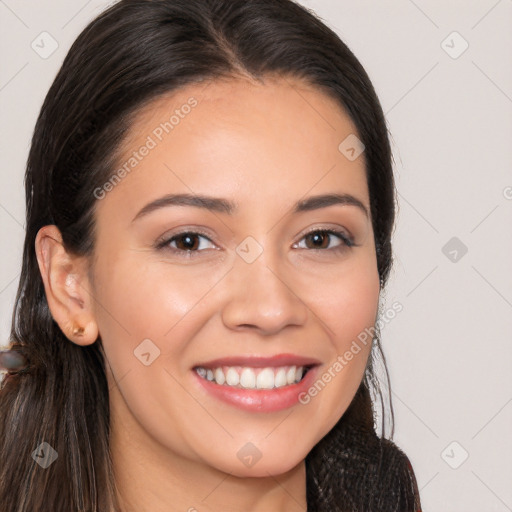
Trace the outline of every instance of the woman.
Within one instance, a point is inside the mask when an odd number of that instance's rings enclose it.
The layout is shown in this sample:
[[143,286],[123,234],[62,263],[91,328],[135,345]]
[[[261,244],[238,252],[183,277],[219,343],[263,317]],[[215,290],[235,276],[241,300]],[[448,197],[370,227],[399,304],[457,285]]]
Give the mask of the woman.
[[121,0],[99,16],[77,37],[48,93],[35,128],[26,174],[27,225],[23,264],[11,335],[10,371],[0,394],[1,512],[82,511],[418,511],[421,505],[414,473],[407,457],[392,441],[375,432],[373,404],[380,392],[373,367],[380,350],[378,335],[379,300],[392,263],[391,235],[394,219],[394,182],[385,119],[369,78],[349,49],[313,14],[289,0],[203,0],[173,1]]

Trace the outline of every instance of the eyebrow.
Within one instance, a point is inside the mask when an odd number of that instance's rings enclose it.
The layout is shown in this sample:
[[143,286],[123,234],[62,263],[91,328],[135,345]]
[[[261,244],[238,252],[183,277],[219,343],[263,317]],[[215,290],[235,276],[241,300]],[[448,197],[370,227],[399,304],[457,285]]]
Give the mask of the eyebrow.
[[[227,199],[202,195],[182,194],[168,194],[149,203],[142,208],[133,218],[132,223],[154,211],[165,207],[176,206],[191,206],[205,209],[209,211],[232,215],[238,211],[238,204]],[[324,194],[322,195],[312,196],[297,202],[294,206],[293,213],[298,213],[315,210],[335,205],[348,205],[357,207],[369,218],[369,212],[365,205],[357,198],[349,194]]]

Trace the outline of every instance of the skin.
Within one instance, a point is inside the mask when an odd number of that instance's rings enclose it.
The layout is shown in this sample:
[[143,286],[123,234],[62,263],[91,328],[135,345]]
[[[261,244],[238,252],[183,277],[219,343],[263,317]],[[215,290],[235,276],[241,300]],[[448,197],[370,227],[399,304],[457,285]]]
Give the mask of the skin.
[[[370,211],[363,155],[351,162],[337,149],[342,140],[357,132],[351,120],[334,100],[317,90],[293,79],[269,78],[262,84],[240,78],[193,85],[151,103],[136,119],[119,158],[120,165],[145,142],[156,127],[193,96],[198,103],[132,171],[96,205],[97,235],[93,260],[66,253],[56,226],[44,226],[37,235],[36,250],[51,313],[71,342],[83,345],[94,343],[100,334],[108,364],[112,430],[111,445],[115,474],[124,511],[286,511],[306,511],[305,456],[335,424],[349,405],[362,379],[371,347],[368,343],[311,402],[280,411],[263,413],[244,411],[213,398],[199,386],[191,368],[200,362],[226,356],[292,353],[320,360],[319,377],[346,351],[361,332],[375,324],[380,289],[371,219],[357,206],[342,204],[294,214],[292,205],[308,196],[327,193],[352,194]],[[168,193],[205,194],[238,202],[239,210],[232,215],[190,206],[168,206],[131,221],[146,204]],[[194,238],[197,247],[194,258],[186,258],[186,246],[175,240],[166,250],[154,249],[158,238],[199,229],[206,230],[208,238]],[[304,235],[320,228],[341,230],[352,237],[356,245],[348,248],[335,234],[316,246]],[[143,365],[133,352],[145,338],[151,340],[161,353],[149,366]],[[235,250],[250,235],[264,250],[254,262],[248,264]],[[236,455],[249,441],[257,447],[262,458],[249,468]],[[72,334],[74,325],[84,327],[83,335]]]

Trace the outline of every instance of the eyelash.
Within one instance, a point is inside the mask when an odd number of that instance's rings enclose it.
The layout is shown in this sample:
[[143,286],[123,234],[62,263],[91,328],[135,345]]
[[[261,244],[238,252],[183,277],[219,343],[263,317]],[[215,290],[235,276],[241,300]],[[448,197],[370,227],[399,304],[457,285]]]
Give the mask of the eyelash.
[[[189,258],[196,257],[198,253],[203,252],[196,250],[183,250],[169,247],[169,244],[177,239],[186,235],[198,235],[206,238],[209,242],[213,243],[212,241],[206,233],[199,231],[183,231],[174,235],[171,237],[156,242],[156,250],[167,250],[176,254],[183,253],[183,257],[187,257]],[[330,251],[336,253],[342,252],[348,248],[355,246],[354,241],[348,236],[344,232],[332,229],[315,229],[304,234],[300,240],[300,241],[309,236],[317,233],[321,233],[329,235],[334,235],[340,238],[341,244],[329,249],[308,249],[315,251]]]

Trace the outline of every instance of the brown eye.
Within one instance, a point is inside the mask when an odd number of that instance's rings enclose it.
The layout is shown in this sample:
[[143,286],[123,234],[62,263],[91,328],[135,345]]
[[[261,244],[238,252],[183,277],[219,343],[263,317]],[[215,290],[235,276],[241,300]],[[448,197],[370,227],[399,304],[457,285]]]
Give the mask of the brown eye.
[[[313,249],[318,248],[322,249],[329,245],[330,239],[330,235],[325,232],[316,232],[309,234],[305,237],[306,241],[306,246]],[[311,242],[312,246],[308,245],[307,241]]]
[[197,241],[199,237],[195,234],[185,234],[174,238],[176,241],[176,245],[178,249],[185,250],[195,250],[199,247],[199,242]]
[[[169,250],[175,253],[180,253],[183,255],[190,255],[193,253],[199,253],[208,248],[208,241],[214,249],[215,246],[207,236],[197,232],[181,232],[157,243],[156,248],[163,250]],[[204,239],[207,242],[203,242]]]
[[[315,230],[305,235],[302,239],[306,241],[306,249],[328,249],[337,250],[353,246],[354,244],[351,239],[347,237],[344,233],[334,230]],[[334,241],[337,237],[340,241],[330,248],[329,245],[334,238]]]

